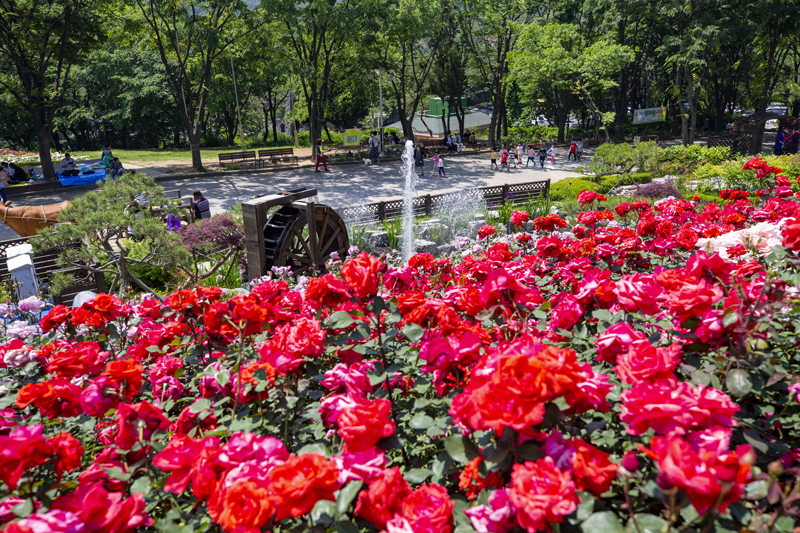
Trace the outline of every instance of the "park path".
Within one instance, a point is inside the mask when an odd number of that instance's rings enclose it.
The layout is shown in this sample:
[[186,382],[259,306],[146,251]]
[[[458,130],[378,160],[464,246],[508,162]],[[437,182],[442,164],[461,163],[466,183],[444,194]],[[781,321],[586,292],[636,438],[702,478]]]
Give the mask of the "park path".
[[[210,202],[212,213],[221,213],[240,202],[262,194],[268,194],[299,187],[316,188],[319,192],[318,201],[336,208],[355,206],[403,196],[404,179],[401,173],[401,161],[387,161],[377,165],[366,166],[362,164],[330,165],[331,172],[314,172],[313,168],[297,168],[267,173],[255,173],[245,170],[221,176],[196,177],[185,179],[163,180],[157,182],[167,190],[180,189],[183,196],[188,198],[194,190],[201,190]],[[506,172],[490,170],[489,153],[445,157],[446,177],[431,177],[432,163],[430,159],[426,161],[426,174],[418,180],[417,194],[424,195],[485,186],[520,183],[549,179],[553,182],[580,176],[572,170],[579,165],[573,161],[567,162],[565,152],[553,166],[548,160],[544,170],[522,167]],[[87,191],[64,188],[53,192],[24,195],[12,198],[15,205],[44,205],[69,200]],[[0,225],[0,240],[15,238],[16,234],[4,225]],[[585,152],[583,163],[591,157],[591,152]]]

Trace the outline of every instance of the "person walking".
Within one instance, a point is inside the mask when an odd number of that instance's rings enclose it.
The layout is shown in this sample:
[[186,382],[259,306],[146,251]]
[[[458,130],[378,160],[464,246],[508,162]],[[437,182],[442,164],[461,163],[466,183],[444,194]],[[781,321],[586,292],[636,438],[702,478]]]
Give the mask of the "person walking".
[[551,156],[551,165],[555,165],[556,159],[556,158],[558,151],[557,147],[554,144],[547,153]]
[[440,155],[438,150],[436,150],[433,156],[433,166],[432,171],[430,176],[433,177],[436,175],[437,170],[440,158]]
[[577,160],[581,160],[583,149],[583,144],[582,139],[578,139],[576,149],[576,158]]
[[572,157],[576,162],[577,160],[577,144],[574,138],[572,138],[569,151],[568,158],[568,162]]
[[539,158],[540,166],[541,169],[544,169],[544,164],[546,157],[547,152],[546,149],[546,145],[540,147],[538,154]]
[[193,191],[193,196],[191,206],[195,214],[195,219],[198,220],[211,218],[210,203],[199,190]]
[[319,172],[319,164],[322,163],[324,168],[324,171],[327,172],[329,171],[324,154],[322,147],[322,139],[317,139],[315,150],[315,157],[316,159],[315,172]]
[[414,155],[415,171],[419,172],[420,176],[424,176],[424,163],[425,155],[422,150],[422,145],[417,145],[415,149]]
[[440,156],[438,150],[434,157],[434,166],[438,169],[438,173],[439,177],[447,177],[444,168],[444,162],[443,157]]
[[369,157],[373,163],[380,163],[380,137],[378,136],[376,131],[372,131],[370,135],[369,142],[370,152]]
[[501,173],[504,167],[510,174],[510,169],[508,161],[509,159],[509,153],[504,144],[501,148],[501,166],[500,171]]
[[798,150],[798,143],[800,143],[800,132],[794,130],[788,137],[785,143],[784,148],[784,154],[789,155],[793,155],[797,154]]
[[784,131],[779,129],[774,146],[773,153],[775,155],[782,155],[783,153],[784,145],[786,141]]
[[535,153],[536,153],[532,145],[528,145],[527,158],[525,165],[526,169],[527,168],[529,163],[532,161],[534,162],[534,167],[535,169]]
[[493,167],[495,170],[499,170],[497,163],[497,156],[498,156],[496,147],[493,147],[491,151],[491,158],[490,171]]

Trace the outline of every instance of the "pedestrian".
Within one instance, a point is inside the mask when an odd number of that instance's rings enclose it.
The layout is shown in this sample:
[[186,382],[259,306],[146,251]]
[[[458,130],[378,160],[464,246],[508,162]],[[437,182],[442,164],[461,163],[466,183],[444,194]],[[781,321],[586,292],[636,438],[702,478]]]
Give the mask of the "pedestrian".
[[582,139],[578,139],[576,149],[576,158],[577,160],[581,160],[583,149],[583,143]]
[[191,206],[195,214],[195,219],[198,220],[211,218],[210,203],[199,190],[193,191],[193,197],[191,202]]
[[569,151],[568,158],[568,162],[572,157],[576,162],[577,160],[577,144],[574,138],[572,138]]
[[438,173],[439,177],[446,177],[446,173],[444,169],[444,164],[443,157],[440,156],[438,150],[434,157],[434,166],[438,169]]
[[557,147],[554,144],[547,153],[551,156],[551,164],[555,166],[556,158],[558,151]]
[[315,172],[319,172],[319,164],[322,163],[325,172],[329,171],[324,154],[322,147],[322,139],[317,139],[315,149],[315,153],[316,159]]
[[503,168],[505,168],[510,173],[510,169],[508,161],[509,159],[509,153],[505,146],[504,144],[501,148],[501,166],[500,171],[501,173]]
[[490,170],[493,168],[498,171],[497,160],[497,148],[493,147],[491,151],[491,161]]
[[522,163],[524,152],[524,148],[522,143],[520,142],[517,147],[517,159],[519,164],[521,165]]
[[419,169],[418,170],[419,174],[424,177],[424,163],[425,155],[422,150],[422,145],[416,145],[414,156],[415,170]]
[[795,155],[798,151],[798,145],[800,142],[800,132],[795,130],[788,136],[788,140],[785,142],[784,149],[784,154],[789,155]]
[[532,145],[528,145],[527,159],[526,162],[525,167],[527,168],[529,163],[532,161],[534,162],[534,169],[535,167],[535,160],[534,158],[536,153]]
[[782,155],[784,146],[786,140],[783,130],[779,129],[774,146],[773,153],[775,155]]
[[540,169],[544,169],[544,164],[547,152],[546,149],[546,145],[545,145],[541,147],[540,148],[538,153],[540,165]]
[[373,163],[379,163],[380,159],[380,137],[378,136],[376,131],[372,131],[370,135],[369,141],[370,151],[369,157]]

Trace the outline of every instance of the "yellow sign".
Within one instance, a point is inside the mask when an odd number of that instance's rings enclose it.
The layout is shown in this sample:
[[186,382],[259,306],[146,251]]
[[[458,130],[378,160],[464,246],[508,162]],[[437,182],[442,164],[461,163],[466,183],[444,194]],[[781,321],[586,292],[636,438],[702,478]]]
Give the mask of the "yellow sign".
[[346,129],[344,136],[344,146],[358,146],[360,142],[361,130],[359,129]]

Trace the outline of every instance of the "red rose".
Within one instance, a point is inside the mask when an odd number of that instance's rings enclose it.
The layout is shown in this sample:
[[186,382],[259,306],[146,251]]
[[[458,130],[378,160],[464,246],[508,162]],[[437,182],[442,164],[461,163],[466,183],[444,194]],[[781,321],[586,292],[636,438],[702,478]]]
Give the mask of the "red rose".
[[214,521],[219,524],[225,532],[231,533],[260,531],[265,526],[276,511],[276,500],[269,490],[269,482],[258,477],[248,477],[234,481],[230,486],[218,490],[219,495],[213,503],[209,503],[209,513]]
[[343,302],[348,300],[350,296],[347,290],[345,283],[331,274],[325,274],[324,276],[313,278],[307,283],[304,295],[305,299],[313,304],[317,307],[333,309]]
[[517,522],[524,529],[531,533],[538,531],[550,531],[550,524],[563,522],[563,517],[574,512],[579,502],[576,492],[576,486],[569,472],[564,472],[555,465],[552,457],[545,457],[534,462],[528,461],[523,464],[515,464],[512,471],[509,495],[511,501],[517,509]]
[[681,360],[681,346],[677,343],[667,347],[655,347],[646,339],[632,341],[627,350],[618,356],[616,369],[622,381],[628,384],[634,384],[643,380],[653,380],[666,379],[673,376],[673,371]]
[[56,329],[61,325],[69,318],[70,312],[69,308],[63,305],[56,305],[42,318],[40,322],[43,332],[47,333]]
[[129,450],[141,439],[144,443],[148,442],[155,431],[167,431],[170,426],[169,420],[165,417],[160,409],[145,401],[134,405],[120,404],[116,414],[116,427],[117,431],[115,444],[124,450]]
[[70,471],[81,467],[84,448],[79,441],[68,432],[63,432],[46,440],[52,447],[55,453],[54,466],[58,481],[60,482],[64,471]]
[[385,530],[387,522],[400,512],[402,501],[411,491],[408,483],[404,478],[398,466],[384,470],[369,486],[369,489],[360,493],[356,507],[355,514],[374,524],[380,530]]
[[636,330],[626,322],[621,322],[613,325],[606,329],[597,339],[595,343],[597,350],[597,360],[607,362],[611,364],[616,364],[619,354],[625,353],[634,341],[638,340],[647,339],[644,334]]
[[477,235],[479,239],[485,239],[489,236],[495,233],[496,229],[493,225],[482,225],[478,230]]
[[407,520],[413,533],[450,533],[453,529],[453,510],[454,504],[450,499],[446,489],[436,484],[424,484],[407,495],[402,501],[400,514]]
[[43,464],[50,458],[54,451],[52,445],[47,442],[43,435],[43,425],[31,426],[18,426],[7,436],[0,436],[0,478],[12,491],[16,489],[17,484],[24,473],[31,468]]
[[796,219],[792,221],[787,220],[782,231],[783,239],[782,243],[784,247],[796,252],[800,251],[800,219]]
[[618,465],[608,460],[609,454],[602,451],[581,439],[577,438],[572,441],[575,451],[572,461],[573,476],[578,490],[582,491],[587,490],[599,498],[604,492],[608,491],[617,474]]
[[349,288],[356,297],[363,298],[377,294],[379,282],[379,273],[385,270],[385,265],[378,259],[363,251],[354,258],[350,258],[344,265],[341,270],[342,277]]
[[164,486],[165,491],[180,494],[186,490],[191,481],[194,494],[202,502],[209,497],[217,483],[217,468],[216,459],[220,446],[218,437],[207,437],[203,439],[195,439],[186,435],[178,435],[173,438],[162,451],[153,458],[153,465],[166,472],[171,472]]
[[52,508],[69,511],[77,515],[85,522],[87,531],[95,533],[126,533],[134,531],[139,528],[151,526],[153,522],[145,511],[145,500],[143,494],[137,493],[125,499],[123,493],[106,491],[101,480],[93,484],[80,484],[77,489],[73,492],[58,498],[53,502]]
[[282,520],[289,517],[299,517],[311,511],[317,501],[322,500],[336,501],[334,494],[340,487],[338,481],[338,471],[334,463],[319,454],[310,453],[304,455],[290,457],[287,462],[274,468],[268,477],[271,482],[271,489],[276,498],[277,515],[276,521]]
[[106,365],[106,369],[102,374],[108,377],[114,382],[119,385],[123,393],[123,397],[129,401],[138,393],[142,386],[143,382],[142,374],[145,369],[133,359],[129,358],[110,362]]
[[510,221],[518,228],[523,224],[529,220],[530,220],[530,213],[523,211],[514,211],[510,217]]
[[362,402],[353,407],[344,410],[337,420],[339,427],[337,432],[347,444],[347,448],[352,451],[363,451],[372,448],[382,438],[391,436],[395,430],[395,424],[391,419],[391,411],[392,405],[390,401],[383,399],[374,399],[376,400]]
[[48,381],[26,384],[18,393],[15,407],[22,409],[32,404],[49,418],[78,416],[82,413],[79,402],[81,388],[62,377],[57,377]]

